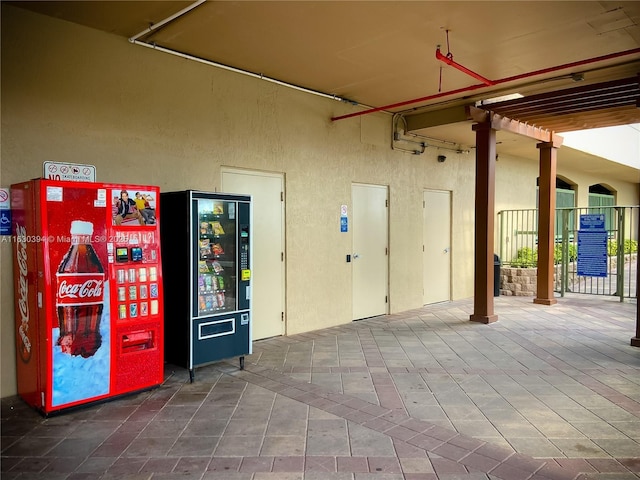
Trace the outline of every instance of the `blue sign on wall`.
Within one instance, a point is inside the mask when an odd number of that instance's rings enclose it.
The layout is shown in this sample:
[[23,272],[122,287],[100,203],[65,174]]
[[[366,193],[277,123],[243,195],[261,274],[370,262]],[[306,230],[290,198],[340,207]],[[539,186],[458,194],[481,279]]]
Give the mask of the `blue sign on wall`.
[[340,219],[340,230],[342,233],[347,232],[348,232],[348,217],[344,216],[341,216]]
[[11,210],[2,209],[0,212],[0,235],[11,235]]

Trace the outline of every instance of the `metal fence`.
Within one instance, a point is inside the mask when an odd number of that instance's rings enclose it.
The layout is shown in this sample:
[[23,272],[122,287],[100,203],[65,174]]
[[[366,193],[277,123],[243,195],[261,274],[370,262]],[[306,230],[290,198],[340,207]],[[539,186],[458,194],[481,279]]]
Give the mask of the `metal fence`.
[[[605,206],[607,207],[556,208],[554,261],[555,265],[554,289],[562,295],[566,292],[618,296],[621,300],[637,296],[636,287],[636,278],[639,229],[639,206]],[[523,267],[537,267],[538,220],[538,209],[526,209],[524,210],[503,210],[498,213],[498,251],[502,266]],[[607,277],[597,277],[578,275],[577,263],[578,251],[578,231],[581,214],[604,214],[607,239]]]

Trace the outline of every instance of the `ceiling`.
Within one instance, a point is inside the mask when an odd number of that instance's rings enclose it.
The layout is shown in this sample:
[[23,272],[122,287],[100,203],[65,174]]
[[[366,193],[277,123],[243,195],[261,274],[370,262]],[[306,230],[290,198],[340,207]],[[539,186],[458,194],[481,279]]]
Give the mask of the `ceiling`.
[[[207,1],[166,23],[161,23],[168,17],[197,3],[184,1],[29,1],[5,2],[34,11],[207,60],[352,102],[349,111],[357,115],[375,108],[407,117],[432,112],[431,118],[441,119],[406,133],[428,138],[427,143],[457,149],[473,148],[475,142],[470,120],[457,118],[450,124],[441,112],[515,92],[525,96],[518,100],[481,106],[507,117],[559,133],[579,129],[640,123],[640,2],[634,1],[492,1]],[[498,132],[498,152],[537,159],[536,142],[520,135]],[[436,58],[437,46],[445,56],[489,81],[491,86]],[[356,121],[346,117],[335,122]]]

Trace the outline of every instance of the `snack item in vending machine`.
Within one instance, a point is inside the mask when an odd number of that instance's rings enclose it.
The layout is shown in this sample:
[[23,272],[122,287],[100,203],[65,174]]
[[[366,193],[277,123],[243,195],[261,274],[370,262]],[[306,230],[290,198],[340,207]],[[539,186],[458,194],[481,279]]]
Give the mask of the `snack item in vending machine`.
[[224,307],[225,303],[225,294],[222,292],[217,292],[216,294],[218,306],[220,307]]
[[211,222],[211,226],[214,235],[223,235],[226,233],[225,232],[220,222],[215,221],[217,222]]
[[224,270],[222,266],[219,262],[215,261],[213,263],[212,261],[212,266],[213,270],[215,273],[219,273],[223,271]]
[[205,300],[206,310],[211,310],[217,306],[214,295],[206,295]]
[[201,222],[200,227],[200,233],[203,234],[211,234],[213,233],[211,224],[208,222]]
[[102,337],[100,331],[100,325],[104,304],[104,287],[105,277],[103,267],[91,243],[91,238],[93,234],[93,223],[84,221],[75,220],[71,222],[71,244],[69,250],[63,258],[56,273],[57,283],[56,304],[60,335],[56,342],[64,353],[85,358],[93,356],[102,344]]
[[200,257],[202,258],[206,258],[211,252],[211,248],[209,239],[201,239],[200,242]]

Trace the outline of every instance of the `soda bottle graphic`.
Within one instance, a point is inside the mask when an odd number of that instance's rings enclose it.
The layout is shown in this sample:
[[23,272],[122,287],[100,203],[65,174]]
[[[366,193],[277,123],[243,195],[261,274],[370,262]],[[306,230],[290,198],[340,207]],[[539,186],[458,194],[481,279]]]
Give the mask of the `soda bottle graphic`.
[[104,304],[104,283],[105,279],[104,270],[91,243],[91,238],[93,234],[93,223],[84,221],[76,220],[71,222],[71,244],[70,248],[62,260],[56,273],[57,281],[57,292],[56,299],[57,311],[60,334],[57,343],[61,348],[63,353],[86,358],[93,356],[101,345],[100,323]]

